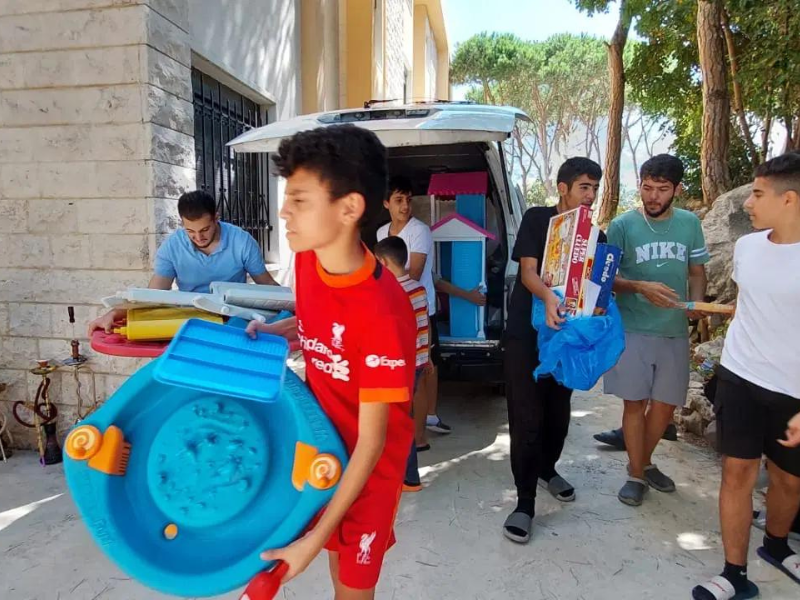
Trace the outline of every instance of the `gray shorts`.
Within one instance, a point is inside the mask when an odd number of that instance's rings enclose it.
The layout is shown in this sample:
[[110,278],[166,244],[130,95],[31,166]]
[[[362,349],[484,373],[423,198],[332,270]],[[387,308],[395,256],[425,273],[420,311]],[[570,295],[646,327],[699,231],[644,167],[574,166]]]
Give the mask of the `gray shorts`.
[[663,403],[681,407],[685,404],[689,380],[689,342],[687,338],[670,338],[625,332],[626,347],[617,364],[604,375],[604,392],[631,401],[653,399]]

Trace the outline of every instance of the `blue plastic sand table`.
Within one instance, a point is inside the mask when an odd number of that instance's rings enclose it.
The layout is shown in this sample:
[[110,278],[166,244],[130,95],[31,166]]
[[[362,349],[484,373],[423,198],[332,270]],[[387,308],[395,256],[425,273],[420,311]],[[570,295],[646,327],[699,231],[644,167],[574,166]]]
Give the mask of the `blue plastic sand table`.
[[[346,461],[346,451],[333,426],[303,382],[285,367],[286,341],[261,334],[254,342],[241,329],[202,322],[202,331],[190,320],[164,356],[139,369],[101,408],[79,423],[70,433],[64,445],[66,479],[73,498],[96,543],[124,572],[152,589],[180,596],[213,596],[238,588],[270,565],[258,557],[262,550],[283,547],[296,539],[331,498]],[[224,371],[220,366],[238,360],[239,370]],[[204,352],[198,339],[205,336],[208,347]],[[197,376],[187,378],[189,364]],[[187,351],[186,339],[196,348]]]

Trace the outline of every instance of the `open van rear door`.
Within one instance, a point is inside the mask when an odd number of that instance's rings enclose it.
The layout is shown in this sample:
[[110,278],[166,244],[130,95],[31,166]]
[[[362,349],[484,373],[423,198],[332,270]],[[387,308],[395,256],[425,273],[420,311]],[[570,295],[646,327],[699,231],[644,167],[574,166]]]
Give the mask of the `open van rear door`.
[[244,133],[227,144],[237,152],[275,152],[282,140],[299,132],[325,126],[348,123],[373,131],[386,147],[421,146],[470,142],[488,142],[505,140],[511,132],[517,120],[530,120],[525,113],[515,108],[466,104],[431,104],[375,109],[351,110],[305,115],[288,120],[272,123]]

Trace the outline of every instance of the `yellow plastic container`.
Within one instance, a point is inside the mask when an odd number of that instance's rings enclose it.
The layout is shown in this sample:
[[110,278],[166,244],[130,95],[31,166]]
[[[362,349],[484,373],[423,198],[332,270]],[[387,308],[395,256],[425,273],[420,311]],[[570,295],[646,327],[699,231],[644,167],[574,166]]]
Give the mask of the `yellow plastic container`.
[[114,328],[114,333],[120,334],[131,340],[152,341],[171,340],[185,321],[191,318],[196,318],[222,324],[223,317],[206,312],[189,308],[138,308],[127,310],[127,326]]

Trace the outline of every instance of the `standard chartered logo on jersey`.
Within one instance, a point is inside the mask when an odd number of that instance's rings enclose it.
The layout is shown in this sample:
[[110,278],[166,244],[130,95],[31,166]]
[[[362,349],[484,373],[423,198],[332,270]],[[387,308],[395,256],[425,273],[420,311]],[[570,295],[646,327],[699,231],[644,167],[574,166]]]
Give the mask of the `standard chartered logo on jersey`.
[[307,352],[313,352],[322,355],[323,358],[317,357],[312,357],[310,361],[313,366],[320,371],[329,375],[335,380],[346,381],[350,381],[350,369],[348,360],[343,360],[341,355],[335,353],[326,345],[317,338],[309,338],[302,334],[303,329],[299,323],[298,330],[298,334],[303,350]]

